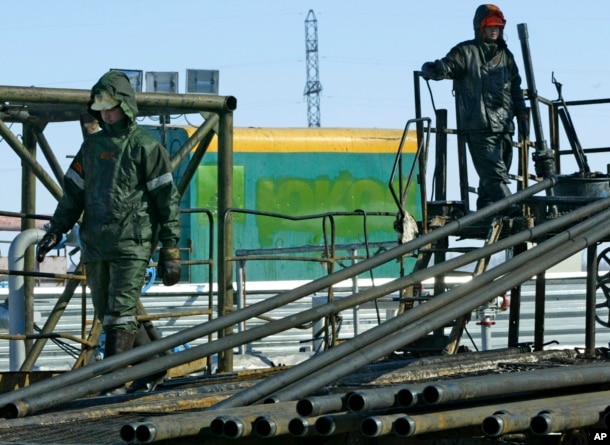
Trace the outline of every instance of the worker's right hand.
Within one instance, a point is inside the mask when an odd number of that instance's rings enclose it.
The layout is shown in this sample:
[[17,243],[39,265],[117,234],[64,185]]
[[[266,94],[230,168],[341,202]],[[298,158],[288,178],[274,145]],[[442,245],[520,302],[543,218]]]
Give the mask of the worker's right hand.
[[54,232],[47,232],[39,242],[38,241],[37,247],[36,258],[38,262],[43,262],[46,255],[52,249],[59,244],[60,238],[58,234]]
[[425,62],[422,66],[421,70],[421,74],[424,79],[427,80],[437,80],[440,78],[439,76],[436,62]]

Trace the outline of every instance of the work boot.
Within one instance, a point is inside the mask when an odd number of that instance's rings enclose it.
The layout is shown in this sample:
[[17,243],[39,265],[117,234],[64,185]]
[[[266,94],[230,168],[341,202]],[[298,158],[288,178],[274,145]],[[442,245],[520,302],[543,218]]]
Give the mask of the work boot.
[[[154,391],[159,384],[163,383],[166,375],[166,371],[160,371],[160,372],[134,380],[132,384],[127,389],[127,393],[142,392],[147,392]],[[149,344],[152,342],[144,324],[140,324],[140,326],[136,336],[134,345],[135,347]],[[155,354],[146,360],[153,360],[159,357],[159,354]]]
[[[110,330],[106,335],[104,357],[109,357],[133,349],[136,336],[136,332],[125,330]],[[121,395],[126,393],[126,387],[123,383],[123,385],[100,392],[99,396]]]

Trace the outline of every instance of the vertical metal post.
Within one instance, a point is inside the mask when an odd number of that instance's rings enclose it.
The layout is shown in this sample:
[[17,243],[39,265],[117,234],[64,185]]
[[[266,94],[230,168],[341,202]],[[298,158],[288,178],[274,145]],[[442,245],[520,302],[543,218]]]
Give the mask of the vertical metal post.
[[[464,210],[468,212],[470,208],[469,199],[468,170],[466,143],[464,135],[460,132],[458,127],[457,140],[458,166],[460,190],[461,199],[464,204]],[[456,91],[455,102],[455,109],[457,122],[460,122],[460,107],[458,106],[459,100],[458,94]]]
[[[529,171],[528,167],[529,163],[529,148],[530,144],[529,135],[529,131],[528,134],[523,138],[519,140],[518,155],[518,172],[517,191],[523,190],[528,187],[529,179]],[[530,122],[530,110],[528,107],[527,112],[527,118]]]
[[64,183],[63,182],[64,172],[61,165],[57,159],[55,155],[42,130],[43,129],[36,129],[34,134],[37,142],[45,158],[51,169],[54,174],[57,181],[60,185]]
[[492,349],[492,335],[491,328],[495,323],[489,315],[483,316],[481,321],[477,323],[481,326],[481,351],[487,351]]
[[[438,201],[446,201],[447,197],[447,132],[447,109],[436,110],[436,123],[435,160],[434,185],[435,195],[432,199]],[[449,247],[449,242],[448,238],[439,239],[434,247],[438,250],[434,254],[435,264],[446,261],[446,252]],[[434,295],[439,295],[447,290],[446,285],[445,275],[440,275],[436,277],[434,284]],[[444,328],[440,328],[433,333],[439,337],[444,334]]]
[[440,109],[436,111],[436,123],[435,160],[435,172],[433,177],[435,194],[434,200],[443,201],[447,200],[447,135],[446,131],[447,127],[447,109]]
[[597,254],[597,243],[587,246],[587,273],[586,290],[585,343],[585,353],[590,357],[595,357],[595,325],[597,278],[598,273]]
[[[424,136],[424,129],[422,120],[420,78],[420,71],[414,71],[414,84],[415,106],[416,125],[417,145],[419,151],[425,145]],[[428,210],[427,199],[426,176],[426,166],[424,156],[419,156],[419,178],[418,182],[420,186],[420,192],[422,208],[422,233],[428,233]]]
[[534,318],[535,322],[534,331],[534,350],[539,351],[543,350],[544,338],[544,328],[545,294],[545,272],[541,272],[536,276],[535,297],[535,313]]
[[557,175],[561,174],[561,158],[560,151],[561,147],[560,140],[561,140],[560,133],[560,129],[558,111],[558,106],[554,103],[550,103],[548,107],[549,107],[549,114],[548,118],[549,132],[550,149],[555,153],[555,166]]
[[[233,115],[230,111],[220,114],[219,125],[218,152],[218,215],[219,219],[218,230],[218,252],[219,256],[218,267],[218,309],[219,317],[232,312],[234,299],[232,281],[232,267],[227,258],[232,256],[233,242],[232,215],[226,211],[232,207],[233,184]],[[220,352],[218,363],[220,371],[229,372],[233,371],[233,350],[229,350]],[[218,337],[221,338],[232,334],[234,327],[230,326],[218,332]]]
[[[508,347],[517,347],[519,342],[519,327],[521,303],[521,285],[511,289],[509,312],[508,341]],[[527,250],[527,244],[523,243],[514,246],[513,251],[514,256],[521,254]]]
[[[243,308],[246,304],[245,283],[245,274],[246,260],[238,260],[235,265],[236,275],[236,284],[237,290],[236,297],[237,309],[239,310]],[[246,329],[246,321],[244,320],[238,324],[238,333],[244,332]],[[238,354],[242,355],[246,353],[245,345],[239,345],[238,348]]]
[[[554,154],[547,148],[543,133],[540,115],[538,97],[533,71],[533,67],[529,48],[527,24],[517,24],[518,32],[521,43],[525,72],[528,88],[528,96],[531,106],[532,119],[536,140],[534,157],[536,176],[546,178],[556,175],[555,170]],[[552,193],[550,189],[546,191]]]
[[[30,165],[24,162],[22,165],[22,213],[27,214],[36,214],[36,178]],[[24,281],[25,313],[25,334],[33,334],[34,330],[34,291],[35,281],[34,277],[25,276]],[[23,124],[23,143],[25,148],[34,160],[36,157],[36,140],[32,126],[28,124]],[[32,245],[26,251],[24,259],[24,270],[29,271],[33,271],[35,266],[34,249]],[[35,228],[35,221],[30,218],[23,218],[21,222],[21,231]],[[28,354],[32,347],[33,340],[25,340],[25,349]]]
[[[359,325],[360,321],[359,312],[360,307],[361,306],[357,305],[353,307],[353,328],[354,330],[353,335],[356,336],[359,334]],[[359,292],[359,288],[358,277],[356,274],[352,279],[352,294],[355,294]],[[357,256],[359,251],[355,248],[350,250],[351,257],[353,266],[358,262]],[[370,284],[373,286],[373,283]]]

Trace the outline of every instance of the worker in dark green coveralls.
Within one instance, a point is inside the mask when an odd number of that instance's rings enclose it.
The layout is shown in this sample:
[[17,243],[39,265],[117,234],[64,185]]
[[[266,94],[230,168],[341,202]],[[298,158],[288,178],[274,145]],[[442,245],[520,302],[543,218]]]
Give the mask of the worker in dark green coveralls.
[[[506,21],[500,8],[492,4],[483,4],[477,8],[473,21],[475,38],[462,42],[453,47],[445,57],[423,64],[421,71],[423,78],[432,80],[453,79],[457,100],[457,121],[458,129],[465,138],[476,170],[479,176],[479,195],[477,201],[477,210],[511,195],[508,185],[510,183],[509,172],[513,155],[512,137],[515,129],[512,119],[517,118],[518,130],[521,138],[525,138],[529,132],[529,122],[518,68],[512,53],[508,48],[503,36]],[[517,216],[522,212],[518,206],[512,206],[505,212],[510,216]]]
[[180,236],[179,213],[179,193],[174,185],[167,150],[135,122],[138,111],[134,91],[126,75],[119,71],[109,71],[92,87],[88,110],[100,123],[101,131],[88,135],[64,176],[64,193],[52,217],[48,231],[37,246],[37,261],[42,262],[45,256],[77,222],[81,216],[80,235],[82,246],[81,260],[86,266],[87,283],[90,289],[96,316],[101,319],[106,336],[105,356],[111,356],[134,348],[140,326],[136,318],[137,307],[145,277],[145,271],[157,239],[161,243],[158,270],[164,284],[170,286],[178,282],[180,278],[179,251],[177,245]]

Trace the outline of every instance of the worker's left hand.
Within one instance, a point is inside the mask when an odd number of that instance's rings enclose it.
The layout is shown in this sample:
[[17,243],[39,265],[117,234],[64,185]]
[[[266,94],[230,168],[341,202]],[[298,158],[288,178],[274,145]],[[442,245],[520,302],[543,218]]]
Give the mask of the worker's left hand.
[[181,274],[180,253],[178,247],[173,247],[171,248],[161,248],[160,251],[159,260],[157,268],[158,276],[163,279],[163,284],[167,286],[171,286],[175,284],[180,280]]

